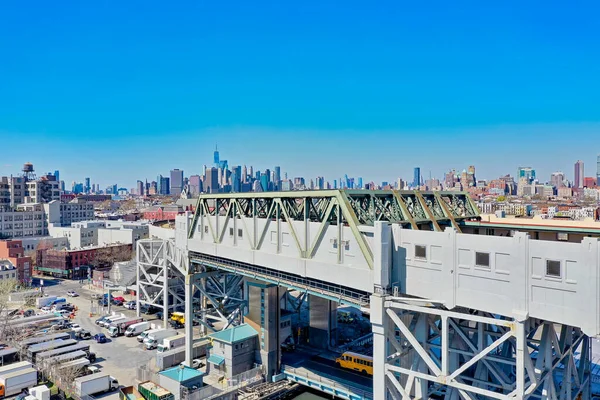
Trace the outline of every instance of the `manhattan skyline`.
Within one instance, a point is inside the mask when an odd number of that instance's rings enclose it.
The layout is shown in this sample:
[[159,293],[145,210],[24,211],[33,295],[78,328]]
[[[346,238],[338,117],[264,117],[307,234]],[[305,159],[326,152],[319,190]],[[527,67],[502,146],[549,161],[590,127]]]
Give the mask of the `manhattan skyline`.
[[40,2],[32,9],[16,3],[4,6],[0,18],[0,34],[9,39],[0,43],[5,62],[0,65],[0,137],[9,149],[0,163],[0,176],[16,172],[24,161],[33,162],[38,173],[60,170],[66,182],[83,181],[88,175],[103,187],[116,182],[130,188],[141,177],[152,177],[178,167],[188,174],[201,173],[203,164],[210,165],[215,141],[230,165],[252,165],[262,170],[278,165],[291,176],[338,178],[345,174],[375,181],[412,177],[412,167],[421,166],[423,175],[440,177],[448,169],[477,165],[478,177],[490,179],[515,171],[519,165],[533,166],[544,181],[557,169],[572,179],[573,162],[581,158],[589,174],[600,148],[597,142],[600,131],[599,82],[594,67],[600,60],[600,33],[594,27],[599,5],[592,3],[561,7],[545,2],[486,4],[472,1],[456,4],[400,4],[384,1],[375,6],[356,2],[305,2],[300,5],[233,2],[227,6],[183,1],[175,7],[152,1],[119,5],[64,3],[58,6]]

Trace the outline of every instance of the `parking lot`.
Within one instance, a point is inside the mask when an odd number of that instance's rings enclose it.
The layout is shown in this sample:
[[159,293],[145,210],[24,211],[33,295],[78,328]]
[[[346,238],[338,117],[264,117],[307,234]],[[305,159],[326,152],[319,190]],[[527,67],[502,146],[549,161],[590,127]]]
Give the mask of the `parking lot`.
[[[84,329],[90,331],[92,336],[97,333],[104,333],[108,338],[107,343],[97,343],[93,340],[88,340],[91,350],[97,355],[97,360],[94,364],[100,366],[102,372],[106,372],[118,379],[119,383],[124,386],[131,385],[136,377],[136,367],[153,362],[156,354],[155,350],[146,351],[134,337],[120,336],[116,338],[110,338],[106,330],[95,324],[95,320],[106,312],[106,308],[99,307],[96,300],[92,300],[91,296],[95,293],[102,294],[102,290],[90,289],[87,285],[83,285],[76,281],[55,281],[53,285],[46,285],[43,292],[49,295],[65,297],[69,303],[77,306],[78,310],[72,322],[77,323]],[[110,311],[122,313],[131,317],[135,316],[135,310],[129,310],[121,306],[112,306]],[[79,297],[68,297],[67,292],[72,290],[78,293]],[[114,293],[113,296],[122,296],[129,300],[134,300],[132,296]],[[145,320],[157,319],[154,315],[143,315]],[[95,311],[90,318],[90,310]]]

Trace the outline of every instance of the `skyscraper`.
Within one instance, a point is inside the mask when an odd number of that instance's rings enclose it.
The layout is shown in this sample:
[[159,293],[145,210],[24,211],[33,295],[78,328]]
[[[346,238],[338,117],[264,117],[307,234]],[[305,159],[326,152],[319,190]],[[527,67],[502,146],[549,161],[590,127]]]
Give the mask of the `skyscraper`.
[[144,191],[144,182],[143,182],[140,180],[138,180],[136,184],[136,191],[139,196],[143,196],[145,194]]
[[600,153],[597,157],[597,181],[600,187]]
[[[55,176],[57,181],[60,181],[60,175],[58,170],[55,170],[54,172],[54,176]],[[599,169],[600,167],[600,155],[599,157]],[[599,170],[600,172],[600,169]]]
[[583,161],[579,160],[575,163],[574,168],[574,187],[577,188],[583,188],[584,184],[584,165]]
[[416,188],[420,186],[421,180],[420,167],[415,167],[414,170],[414,176],[413,183],[413,187]]
[[189,178],[189,187],[191,194],[197,194],[201,193],[202,189],[202,184],[201,179],[199,175],[191,175]]
[[564,186],[564,182],[565,178],[563,172],[558,171],[551,174],[551,185],[556,188],[559,188]]
[[536,178],[536,173],[534,169],[530,167],[519,167],[518,170],[517,177],[517,181],[518,181],[522,178],[526,179],[528,184],[531,184]]
[[85,188],[84,188],[86,193],[90,193],[91,191],[90,179],[91,178],[87,177],[85,179]]
[[183,186],[184,180],[183,178],[184,170],[175,169],[170,171],[170,179],[171,187],[170,185],[171,190],[170,191],[172,195],[179,196],[183,190]]
[[274,187],[275,190],[280,190],[281,173],[281,169],[280,166],[275,166],[274,171],[274,175],[273,179]]
[[214,163],[216,168],[219,168],[220,164],[219,153],[217,146],[218,145],[215,145],[214,158]]
[[207,193],[219,193],[218,174],[218,169],[214,167],[210,168],[207,168],[204,183],[204,191]]
[[237,193],[241,192],[241,176],[242,170],[240,166],[236,166],[232,168],[231,179],[232,192],[236,192]]

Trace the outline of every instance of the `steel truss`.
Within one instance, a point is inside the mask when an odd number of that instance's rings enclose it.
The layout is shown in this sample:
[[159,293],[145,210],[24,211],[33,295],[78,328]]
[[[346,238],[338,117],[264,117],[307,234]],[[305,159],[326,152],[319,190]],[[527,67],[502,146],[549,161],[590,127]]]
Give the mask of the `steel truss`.
[[144,304],[162,309],[164,322],[166,323],[168,318],[168,310],[171,310],[178,306],[185,307],[184,281],[183,276],[180,272],[181,265],[177,265],[173,264],[173,258],[168,253],[174,249],[168,241],[147,239],[145,240],[139,240],[137,246],[137,311],[139,316],[140,310],[140,305]]
[[[184,308],[187,300],[191,301],[194,312],[194,320],[210,331],[224,329],[232,324],[237,324],[241,317],[241,309],[244,303],[242,291],[242,276],[194,264],[191,270],[187,252],[176,247],[174,242],[170,240],[162,240],[147,239],[138,241],[137,261],[138,303],[138,315],[140,303],[157,307],[163,310],[163,316],[165,325],[168,319],[168,314],[164,310],[172,310],[179,306]],[[186,299],[185,292],[186,275],[191,274],[195,290],[190,299]]]
[[[384,363],[373,362],[376,369],[378,364],[384,370],[374,371],[374,380],[375,399],[426,399],[433,394],[442,395],[446,399],[568,399],[590,399],[590,340],[577,328],[528,318],[521,321],[473,310],[450,311],[434,306],[426,307],[410,301],[388,298],[383,304],[383,311],[379,313],[381,320],[374,323],[375,354],[381,348],[385,357]],[[380,388],[376,382],[385,382]]]
[[[192,239],[199,220],[205,216],[216,217],[215,224],[207,218],[207,224],[214,243],[221,243],[226,233],[229,220],[240,219],[239,227],[244,230],[245,237],[254,238],[251,244],[253,250],[260,250],[269,228],[269,223],[257,234],[249,231],[245,218],[260,219],[286,222],[299,251],[300,258],[313,258],[328,225],[349,226],[369,266],[373,266],[373,255],[366,238],[360,233],[359,225],[373,226],[376,221],[395,222],[411,229],[430,229],[441,231],[447,226],[451,226],[460,231],[458,221],[479,218],[479,211],[466,192],[429,192],[384,190],[378,191],[356,190],[321,190],[314,191],[270,192],[227,194],[203,194],[199,198],[188,236]],[[301,240],[303,232],[299,232],[291,221],[313,222],[320,223],[317,234],[312,238],[312,242]]]

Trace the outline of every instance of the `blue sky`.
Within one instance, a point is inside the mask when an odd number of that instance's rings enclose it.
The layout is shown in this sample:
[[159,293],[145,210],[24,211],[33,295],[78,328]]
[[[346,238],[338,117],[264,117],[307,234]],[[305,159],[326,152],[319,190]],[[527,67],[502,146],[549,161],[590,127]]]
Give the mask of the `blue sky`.
[[194,174],[211,162],[215,142],[230,165],[247,164],[262,169],[279,165],[292,176],[337,178],[345,173],[378,181],[412,177],[412,167],[420,166],[425,175],[440,176],[449,167],[461,169],[475,163],[482,178],[515,172],[518,164],[532,165],[543,178],[555,170],[564,170],[570,178],[577,158],[586,161],[586,175],[592,175],[600,148],[600,32],[597,26],[598,2],[511,1],[493,2],[471,1],[448,2],[356,1],[134,1],[54,2],[17,0],[1,4],[0,16],[0,143],[10,145],[11,152],[1,152],[0,175],[17,172],[24,161],[32,161],[40,172],[58,169],[68,182],[90,176],[93,182],[132,187],[136,179],[151,178],[177,167]]

